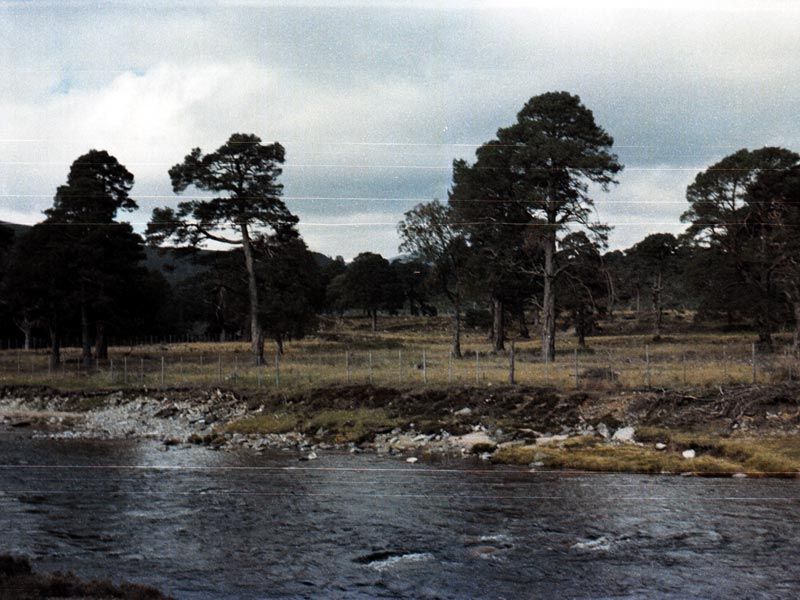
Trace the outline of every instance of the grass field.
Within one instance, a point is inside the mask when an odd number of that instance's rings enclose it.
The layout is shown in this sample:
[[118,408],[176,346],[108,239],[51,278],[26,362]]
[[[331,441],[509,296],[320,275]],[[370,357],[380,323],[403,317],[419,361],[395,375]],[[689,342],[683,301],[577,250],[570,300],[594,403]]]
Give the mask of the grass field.
[[[460,385],[489,385],[509,382],[511,357],[510,342],[505,353],[492,353],[484,332],[466,331],[462,340],[463,359],[450,359],[450,323],[448,318],[385,317],[379,321],[379,332],[371,333],[368,319],[353,318],[326,322],[319,334],[289,343],[276,364],[274,346],[267,345],[267,365],[253,366],[247,342],[155,344],[109,348],[109,358],[90,370],[80,367],[78,348],[65,348],[62,368],[51,373],[45,349],[28,351],[10,350],[0,351],[0,382],[5,385],[53,385],[66,389],[89,389],[149,387],[218,386],[295,391],[343,383],[370,383],[400,387]],[[777,352],[756,355],[754,376],[752,342],[755,336],[751,332],[692,331],[684,326],[654,342],[650,334],[620,331],[587,339],[589,349],[579,350],[571,332],[559,332],[556,362],[543,363],[538,338],[514,340],[515,382],[531,385],[547,385],[562,389],[584,389],[661,387],[670,388],[714,386],[741,383],[774,383],[797,379],[800,366],[794,356],[784,350],[789,341],[789,334],[775,336]]]

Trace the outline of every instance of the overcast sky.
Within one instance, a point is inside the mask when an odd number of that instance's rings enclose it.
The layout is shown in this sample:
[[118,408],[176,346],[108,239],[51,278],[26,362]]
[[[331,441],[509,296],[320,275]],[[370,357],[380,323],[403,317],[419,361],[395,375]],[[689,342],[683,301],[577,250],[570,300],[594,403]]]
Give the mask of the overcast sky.
[[679,217],[685,208],[685,188],[699,170],[739,148],[781,145],[800,151],[800,2],[667,2],[647,10],[631,2],[591,3],[445,2],[430,10],[421,3],[242,2],[218,3],[116,2],[97,7],[97,2],[0,2],[0,220],[29,223],[39,221],[74,159],[91,148],[107,149],[136,175],[134,195],[142,208],[126,218],[143,226],[154,206],[176,203],[166,170],[196,146],[213,151],[233,132],[251,132],[287,147],[287,161],[282,179],[288,206],[300,216],[302,234],[312,249],[349,258],[365,250],[397,255],[396,222],[417,202],[446,197],[454,157],[473,158],[475,148],[511,122],[528,98],[553,89],[577,93],[615,140],[615,148],[626,168],[615,190],[597,197],[598,216],[613,225],[612,247],[626,247],[654,231],[681,231]]

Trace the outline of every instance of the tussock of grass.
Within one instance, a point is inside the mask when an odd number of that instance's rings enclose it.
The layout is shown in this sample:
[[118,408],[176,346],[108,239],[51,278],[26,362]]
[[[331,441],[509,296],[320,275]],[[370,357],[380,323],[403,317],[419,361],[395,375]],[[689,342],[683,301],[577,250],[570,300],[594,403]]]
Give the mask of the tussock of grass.
[[[616,445],[604,443],[597,438],[577,437],[558,445],[520,446],[501,449],[492,457],[495,462],[514,464],[527,464],[540,461],[545,467],[593,471],[653,473],[674,473],[691,472],[701,475],[721,475],[742,472],[758,476],[794,476],[800,472],[800,445],[796,436],[784,436],[765,439],[732,439],[703,434],[686,433],[653,428],[643,428],[637,435],[637,439],[648,444],[644,446],[630,444]],[[691,448],[699,452],[695,459],[683,459],[681,451]],[[667,450],[657,451],[650,444],[658,441],[668,444]]]
[[224,430],[228,433],[255,434],[269,434],[286,433],[297,429],[298,424],[298,420],[297,416],[286,413],[272,413],[248,417],[226,424]]

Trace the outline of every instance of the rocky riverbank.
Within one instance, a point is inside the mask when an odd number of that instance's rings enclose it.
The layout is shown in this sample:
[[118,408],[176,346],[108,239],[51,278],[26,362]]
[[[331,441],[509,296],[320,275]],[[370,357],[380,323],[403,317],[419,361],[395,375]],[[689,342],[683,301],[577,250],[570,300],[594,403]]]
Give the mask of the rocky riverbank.
[[633,470],[645,472],[691,472],[707,474],[779,474],[790,477],[800,471],[800,449],[795,456],[800,425],[800,386],[781,386],[720,390],[720,394],[693,395],[668,392],[563,393],[551,389],[515,387],[400,390],[363,385],[321,389],[293,396],[244,394],[222,389],[119,390],[88,393],[66,393],[44,388],[8,388],[0,393],[0,426],[31,430],[33,437],[110,439],[143,438],[160,440],[167,446],[202,443],[216,449],[262,452],[272,448],[297,453],[300,460],[314,460],[323,451],[376,452],[413,461],[448,456],[477,456],[486,460],[530,465],[534,468],[574,468],[592,470]]

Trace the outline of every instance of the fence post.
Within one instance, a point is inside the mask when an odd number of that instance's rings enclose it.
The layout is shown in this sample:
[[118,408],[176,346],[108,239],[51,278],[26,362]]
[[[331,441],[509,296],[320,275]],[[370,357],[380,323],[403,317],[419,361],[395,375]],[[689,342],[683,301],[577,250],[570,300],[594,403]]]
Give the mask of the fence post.
[[[111,384],[113,385],[114,379],[114,366],[113,359],[110,359],[109,364],[110,365],[109,376]],[[49,376],[49,360],[48,362],[48,378]]]
[[649,353],[649,345],[645,345],[646,361],[646,387],[649,389],[651,386],[650,358]]
[[574,351],[574,366],[575,384],[575,388],[580,390],[579,369],[579,365],[578,352],[577,347]]
[[164,387],[165,381],[165,359],[162,353],[161,360],[161,380],[160,382],[162,387]]
[[512,339],[511,344],[510,356],[509,371],[509,383],[514,386],[515,382],[515,343]]
[[754,341],[751,345],[751,351],[752,373],[752,383],[755,384],[757,380],[756,354],[756,345]]
[[427,372],[426,353],[424,348],[423,347],[422,354],[422,363],[423,377],[423,381],[426,385],[428,381]]

